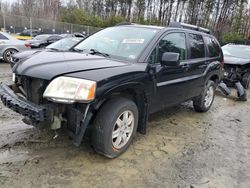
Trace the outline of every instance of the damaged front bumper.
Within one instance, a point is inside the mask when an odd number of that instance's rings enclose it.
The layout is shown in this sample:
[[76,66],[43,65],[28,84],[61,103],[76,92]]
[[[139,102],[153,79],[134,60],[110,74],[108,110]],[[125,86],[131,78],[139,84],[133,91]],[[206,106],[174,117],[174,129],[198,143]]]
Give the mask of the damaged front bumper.
[[69,134],[72,137],[74,145],[79,146],[85,133],[87,127],[92,119],[94,113],[90,109],[90,104],[75,104],[71,105],[51,103],[40,105],[30,102],[26,98],[19,96],[15,89],[15,85],[11,86],[4,84],[0,84],[0,96],[1,100],[5,106],[22,115],[29,120],[24,123],[30,122],[31,125],[36,126],[46,126],[50,125],[52,127],[55,123],[61,125],[57,128],[63,127],[62,128],[66,129]]
[[22,115],[31,119],[32,120],[36,122],[40,122],[45,121],[47,116],[48,108],[44,106],[34,104],[15,94],[13,90],[8,86],[4,84],[1,84],[0,87],[0,96],[1,100],[5,106]]

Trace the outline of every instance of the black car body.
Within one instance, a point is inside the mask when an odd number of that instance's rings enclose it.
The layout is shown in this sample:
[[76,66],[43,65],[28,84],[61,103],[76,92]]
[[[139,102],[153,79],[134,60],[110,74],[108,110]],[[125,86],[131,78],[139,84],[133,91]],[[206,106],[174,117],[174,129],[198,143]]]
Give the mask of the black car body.
[[32,39],[26,41],[26,45],[30,46],[32,48],[43,48],[63,38],[59,35],[53,34],[54,35],[46,34],[41,34],[43,35],[38,35]]
[[71,48],[76,44],[82,40],[82,38],[72,37],[67,37],[69,38],[64,38],[49,45],[43,49],[37,49],[29,50],[22,52],[17,53],[12,56],[10,63],[11,67],[12,67],[17,63],[26,59],[30,57],[34,54],[39,53],[39,52],[47,50],[48,51],[67,51]]
[[13,85],[8,86],[3,83],[0,87],[0,96],[5,105],[26,117],[25,122],[37,126],[46,126],[50,125],[53,130],[62,127],[68,131],[76,145],[80,144],[87,128],[91,129],[91,141],[96,151],[110,158],[116,157],[127,149],[136,131],[146,134],[148,116],[152,113],[188,100],[193,100],[195,110],[201,112],[208,111],[213,102],[216,84],[221,81],[223,56],[221,49],[216,39],[204,29],[198,27],[179,24],[169,27],[162,27],[138,25],[131,24],[112,27],[100,31],[84,40],[67,52],[57,52],[43,51],[18,64],[13,70]]

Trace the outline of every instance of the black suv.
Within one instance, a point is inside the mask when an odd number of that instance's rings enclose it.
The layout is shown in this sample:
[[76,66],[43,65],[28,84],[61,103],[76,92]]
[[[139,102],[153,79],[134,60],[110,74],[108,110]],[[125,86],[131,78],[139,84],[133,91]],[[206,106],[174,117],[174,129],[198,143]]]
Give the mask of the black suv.
[[69,52],[51,51],[44,51],[35,55],[30,58],[15,65],[13,69],[13,85],[0,84],[0,94],[2,102],[8,107],[24,116],[24,122],[37,126],[48,126],[52,129],[64,128],[68,131],[75,145],[79,146],[86,131],[90,132],[91,142],[96,151],[110,158],[117,157],[128,148],[137,130],[145,135],[149,114],[188,100],[193,100],[194,109],[199,112],[206,112],[212,105],[216,86],[221,80],[223,61],[223,55],[219,44],[207,29],[175,22],[168,27],[161,27],[130,24],[123,24],[102,30],[90,36],[73,47]]

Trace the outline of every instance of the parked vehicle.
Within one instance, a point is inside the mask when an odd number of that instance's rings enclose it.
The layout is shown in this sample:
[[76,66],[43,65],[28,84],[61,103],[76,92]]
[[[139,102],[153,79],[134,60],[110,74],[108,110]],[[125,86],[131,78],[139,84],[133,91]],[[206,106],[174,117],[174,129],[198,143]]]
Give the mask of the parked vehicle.
[[6,33],[2,32],[0,32],[0,58],[4,60],[6,62],[10,62],[11,58],[12,55],[18,52],[23,51],[30,49],[29,46],[26,45],[24,41],[17,40],[17,39]]
[[207,29],[179,23],[174,23],[167,27],[148,26],[132,24],[128,25],[120,25],[102,30],[88,37],[74,47],[69,52],[45,51],[38,53],[13,68],[13,84],[9,86],[5,84],[0,84],[0,94],[3,104],[26,117],[23,122],[41,127],[48,126],[52,129],[65,128],[69,133],[75,145],[80,145],[87,128],[91,133],[91,143],[97,152],[111,158],[116,157],[126,151],[137,131],[146,134],[148,115],[153,113],[188,100],[192,100],[196,111],[205,112],[209,110],[214,100],[215,88],[222,78],[223,55],[219,44]]
[[35,48],[43,48],[63,38],[59,35],[53,34],[54,35],[46,34],[41,34],[43,35],[38,35],[32,39],[26,41],[26,45],[31,47],[32,49]]
[[81,33],[74,33],[70,34],[68,33],[64,33],[59,35],[64,38],[69,37],[73,37],[82,38],[86,38],[86,35]]
[[12,68],[16,63],[17,63],[24,60],[28,58],[34,54],[38,53],[44,50],[51,51],[66,51],[68,50],[76,44],[82,40],[82,38],[78,38],[74,37],[72,38],[64,38],[60,40],[49,45],[43,49],[30,50],[22,52],[17,53],[12,56],[10,64]]
[[238,98],[243,101],[247,101],[247,94],[245,90],[249,88],[250,78],[250,46],[245,45],[241,45],[229,44],[222,47],[223,52],[225,57],[224,59],[225,63],[224,69],[225,69],[223,82],[225,83],[224,85],[220,85],[220,88],[224,91],[226,95],[231,95],[231,90],[226,86],[231,87],[235,87],[237,90]]
[[[18,35],[22,36],[36,37],[37,35],[41,35],[43,32],[41,30],[37,29],[25,29]],[[32,36],[31,35],[32,32]]]

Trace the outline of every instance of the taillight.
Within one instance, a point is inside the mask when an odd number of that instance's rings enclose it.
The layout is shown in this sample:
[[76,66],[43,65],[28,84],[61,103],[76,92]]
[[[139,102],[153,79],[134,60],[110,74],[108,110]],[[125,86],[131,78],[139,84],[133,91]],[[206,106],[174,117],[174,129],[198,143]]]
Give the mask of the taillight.
[[24,44],[26,48],[30,48],[31,46],[31,44],[27,42]]

